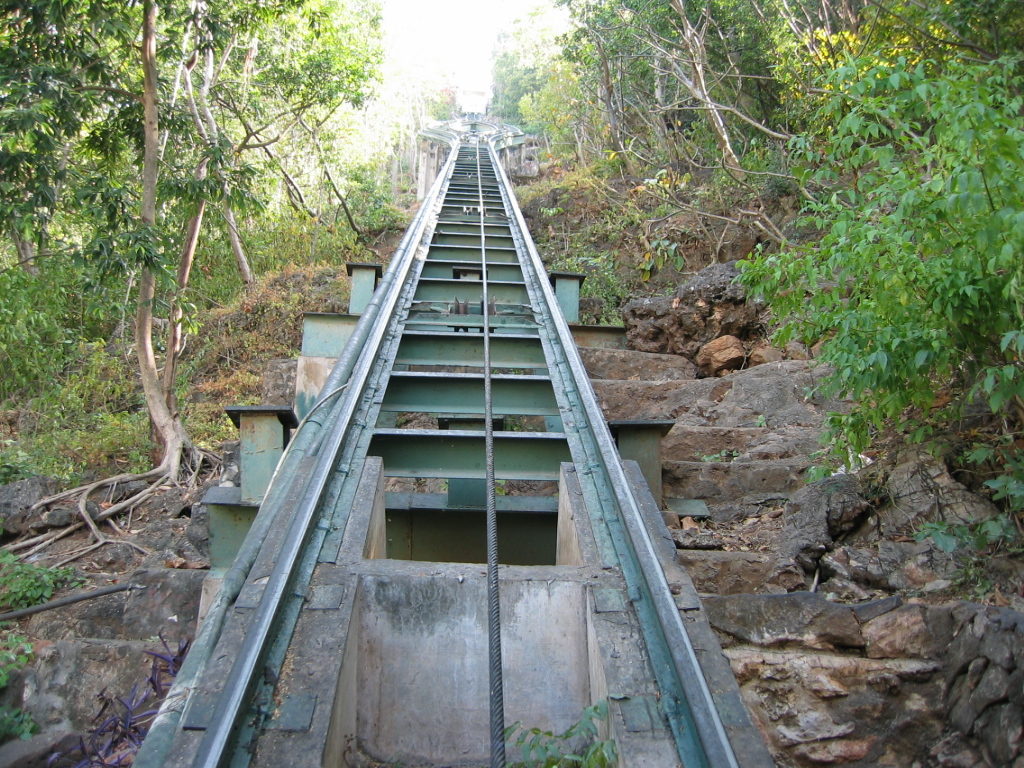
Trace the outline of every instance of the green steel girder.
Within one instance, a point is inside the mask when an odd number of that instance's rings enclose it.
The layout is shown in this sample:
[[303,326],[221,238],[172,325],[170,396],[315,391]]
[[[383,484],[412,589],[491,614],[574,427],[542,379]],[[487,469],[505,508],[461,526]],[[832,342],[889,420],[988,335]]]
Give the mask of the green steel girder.
[[[468,245],[472,246],[479,245],[481,233],[477,232],[435,232],[431,244],[444,245]],[[485,233],[487,246],[510,248],[514,246],[514,241],[510,234],[504,235]]]
[[[425,478],[485,478],[484,432],[480,431],[381,429],[375,431],[367,454],[383,457],[385,476]],[[558,481],[560,462],[572,460],[564,434],[544,432],[494,432],[495,479],[549,480]]]
[[[479,332],[482,327],[482,315],[478,314],[459,315],[440,312],[411,312],[408,317],[405,325],[420,328],[429,327],[446,330],[457,328],[463,328],[471,332]],[[531,315],[521,314],[503,314],[489,318],[493,333],[513,332],[517,333],[535,331],[538,325]]]
[[[481,255],[479,244],[471,246],[430,245],[426,258],[428,260],[456,260],[480,263]],[[519,264],[515,249],[487,247],[487,263],[495,262]]]
[[[479,374],[392,372],[381,406],[382,411],[464,414],[484,414],[484,376]],[[492,376],[492,392],[493,412],[496,416],[509,415],[555,415],[559,413],[550,379],[545,376],[514,376],[497,374]]]
[[[482,281],[435,278],[424,278],[418,281],[414,301],[451,301],[457,298],[462,301],[480,302],[482,298]],[[529,299],[524,283],[488,281],[488,292],[491,299],[499,303],[527,304]]]
[[[483,335],[478,333],[446,332],[426,332],[406,331],[401,340],[395,363],[407,365],[445,365],[483,367]],[[492,334],[490,345],[492,366],[499,368],[542,368],[546,366],[543,349],[537,336],[505,334]]]
[[[441,234],[474,234],[479,235],[480,229],[479,222],[473,223],[448,219],[440,219],[434,232],[435,236]],[[485,225],[484,230],[487,236],[511,237],[511,227],[506,223],[494,223]]]
[[[482,268],[479,261],[449,260],[432,260],[425,261],[421,276],[428,278],[438,278],[461,279],[461,272],[475,272],[479,276]],[[505,263],[487,263],[488,275],[490,280],[505,282],[523,282],[523,274],[521,269],[518,265]]]
[[353,314],[305,312],[303,316],[302,355],[309,357],[338,357],[359,320],[359,315]]

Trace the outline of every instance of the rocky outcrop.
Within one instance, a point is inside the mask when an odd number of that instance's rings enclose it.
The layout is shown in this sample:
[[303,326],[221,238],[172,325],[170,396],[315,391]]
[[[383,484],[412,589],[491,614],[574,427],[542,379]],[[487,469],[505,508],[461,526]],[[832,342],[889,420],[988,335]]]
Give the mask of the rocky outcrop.
[[705,344],[719,337],[729,335],[741,339],[752,338],[761,333],[760,307],[752,302],[748,302],[743,287],[734,281],[739,272],[733,263],[710,265],[678,288],[674,297],[643,298],[628,302],[622,310],[627,332],[627,342],[630,348],[642,351],[677,354],[694,359]]
[[43,528],[62,524],[66,525],[69,521],[49,520],[56,514],[62,520],[68,514],[64,511],[54,510],[44,513],[36,513],[30,512],[31,507],[40,500],[57,492],[60,487],[58,481],[47,477],[36,476],[20,480],[0,487],[0,525],[4,534],[22,534],[36,528]]
[[1016,766],[1021,759],[1024,730],[1024,614],[964,602],[941,606],[902,603],[896,598],[850,605],[832,602],[807,592],[787,595],[737,595],[704,599],[708,617],[721,638],[746,700],[782,766],[840,765],[862,767],[883,765]]

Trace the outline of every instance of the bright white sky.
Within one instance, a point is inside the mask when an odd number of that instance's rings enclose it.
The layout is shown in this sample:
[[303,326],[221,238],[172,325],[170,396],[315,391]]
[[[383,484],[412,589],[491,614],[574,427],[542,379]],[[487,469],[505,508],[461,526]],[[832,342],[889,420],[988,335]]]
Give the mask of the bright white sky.
[[473,92],[486,92],[490,90],[492,50],[499,31],[509,28],[514,20],[524,16],[534,7],[551,4],[540,0],[383,0],[387,68],[391,74],[413,73],[427,80],[436,80],[440,85],[456,87],[465,111],[483,111],[478,98],[472,102],[468,97]]

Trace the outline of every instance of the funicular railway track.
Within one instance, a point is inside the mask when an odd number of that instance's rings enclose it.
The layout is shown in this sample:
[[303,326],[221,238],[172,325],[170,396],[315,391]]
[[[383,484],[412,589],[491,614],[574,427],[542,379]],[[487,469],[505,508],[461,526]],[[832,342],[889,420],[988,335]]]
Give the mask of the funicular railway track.
[[770,765],[687,580],[676,573],[657,539],[657,509],[639,475],[621,462],[556,298],[495,154],[504,136],[494,125],[457,123],[442,134],[453,150],[293,439],[198,635],[193,649],[136,762],[136,766],[228,766],[505,765],[501,733],[505,717],[560,731],[579,716],[582,707],[609,697],[609,730],[624,765],[745,766]]

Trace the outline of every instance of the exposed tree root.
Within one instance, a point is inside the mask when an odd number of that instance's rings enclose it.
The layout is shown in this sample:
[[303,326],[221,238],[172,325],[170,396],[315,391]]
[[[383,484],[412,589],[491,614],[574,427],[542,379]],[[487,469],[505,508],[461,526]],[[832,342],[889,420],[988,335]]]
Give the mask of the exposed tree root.
[[[25,559],[37,554],[56,542],[84,528],[88,528],[92,543],[64,557],[56,566],[62,566],[96,550],[108,543],[125,543],[146,555],[151,554],[149,550],[127,538],[124,530],[113,521],[114,516],[126,510],[131,511],[158,491],[170,485],[192,489],[196,487],[205,468],[214,469],[221,461],[213,453],[191,447],[181,449],[176,455],[164,460],[159,466],[145,472],[120,474],[66,490],[38,501],[30,507],[29,512],[47,507],[58,502],[76,498],[80,521],[60,529],[9,544],[3,548]],[[144,488],[95,515],[90,514],[88,507],[89,498],[98,491],[107,488],[113,490],[118,484],[148,480]],[[107,521],[115,533],[114,537],[102,533],[97,523]]]

